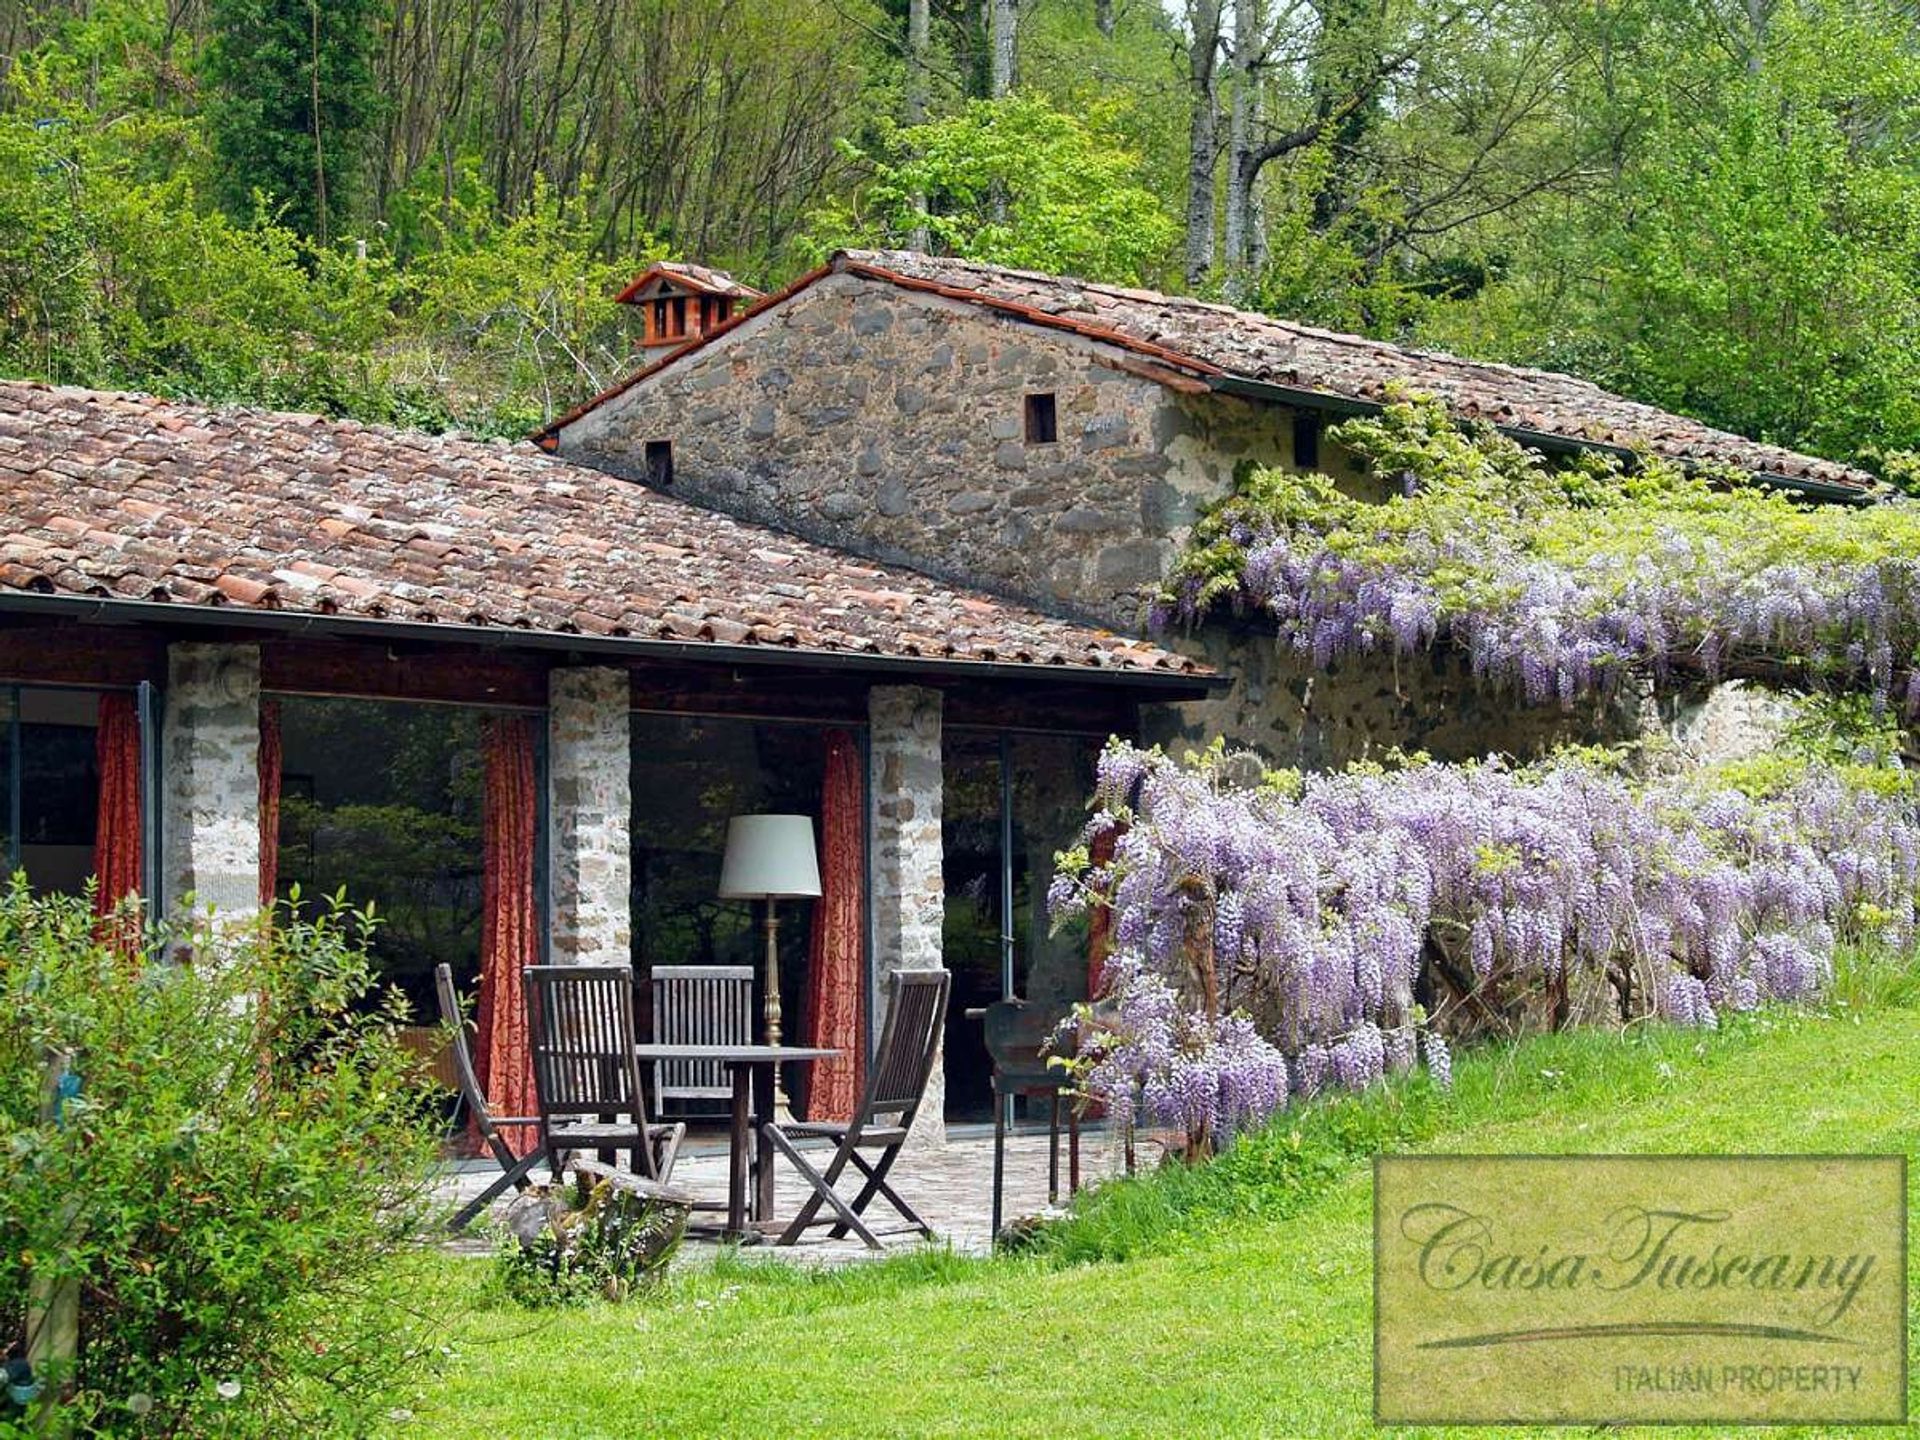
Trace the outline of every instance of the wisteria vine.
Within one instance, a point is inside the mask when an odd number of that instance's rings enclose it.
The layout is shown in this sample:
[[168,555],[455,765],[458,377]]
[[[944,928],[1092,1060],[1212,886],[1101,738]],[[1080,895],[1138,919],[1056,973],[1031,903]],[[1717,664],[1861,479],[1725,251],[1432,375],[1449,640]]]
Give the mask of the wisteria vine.
[[1607,693],[1631,675],[1666,681],[1749,676],[1800,684],[1856,687],[1920,713],[1920,503],[1899,498],[1860,508],[1809,508],[1731,476],[1687,475],[1651,456],[1627,474],[1617,463],[1589,456],[1557,469],[1538,454],[1487,428],[1463,432],[1435,402],[1406,400],[1332,431],[1394,491],[1378,504],[1351,498],[1320,477],[1270,472],[1251,476],[1238,495],[1204,519],[1153,610],[1160,624],[1196,620],[1221,604],[1270,614],[1285,644],[1320,668],[1353,656],[1406,654],[1445,642],[1463,650],[1477,679],[1537,704]]
[[1087,847],[1064,856],[1050,896],[1056,915],[1110,906],[1112,944],[1103,1003],[1079,1061],[1082,1085],[1124,1119],[1137,1111],[1202,1143],[1327,1087],[1359,1088],[1423,1060],[1443,1084],[1450,1074],[1448,1041],[1487,1032],[1656,1017],[1711,1027],[1725,1014],[1817,995],[1830,977],[1838,941],[1866,937],[1903,950],[1914,942],[1920,874],[1920,814],[1900,772],[1797,763],[1755,775],[1702,774],[1644,784],[1581,752],[1520,768],[1493,761],[1313,775],[1268,771],[1219,747],[1184,763],[1116,740],[1103,755],[1088,838],[1113,831],[1112,860],[1094,863]]

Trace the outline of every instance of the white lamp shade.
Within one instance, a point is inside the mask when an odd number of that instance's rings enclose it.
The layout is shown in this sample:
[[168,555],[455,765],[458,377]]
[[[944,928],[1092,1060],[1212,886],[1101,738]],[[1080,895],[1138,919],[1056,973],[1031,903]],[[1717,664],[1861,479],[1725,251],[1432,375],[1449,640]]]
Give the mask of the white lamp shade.
[[730,820],[718,894],[723,898],[817,897],[822,893],[816,856],[812,817],[805,815],[766,814],[737,816]]

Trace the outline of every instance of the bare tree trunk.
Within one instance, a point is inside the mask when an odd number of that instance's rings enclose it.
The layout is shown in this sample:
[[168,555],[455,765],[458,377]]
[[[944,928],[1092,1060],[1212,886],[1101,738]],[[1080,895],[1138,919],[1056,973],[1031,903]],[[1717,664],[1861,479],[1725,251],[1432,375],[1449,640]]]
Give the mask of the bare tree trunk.
[[1749,47],[1746,65],[1749,74],[1756,75],[1762,71],[1763,53],[1769,27],[1772,7],[1768,0],[1746,0],[1745,7],[1749,33],[1748,38]]
[[[907,77],[904,102],[904,121],[909,128],[923,124],[927,117],[929,29],[929,0],[909,0],[907,46]],[[931,246],[928,226],[922,221],[914,226],[908,236],[910,248],[924,252]],[[925,215],[928,197],[917,193],[910,198],[916,214]]]
[[1197,288],[1205,284],[1213,268],[1215,253],[1214,178],[1218,152],[1217,60],[1220,36],[1221,0],[1188,0],[1189,46],[1189,103],[1190,107],[1185,270],[1188,287]]
[[310,89],[311,125],[314,143],[315,175],[315,236],[320,246],[326,247],[329,237],[328,201],[321,110],[320,68],[321,58],[318,0],[310,0]]
[[1229,113],[1228,166],[1224,247],[1229,293],[1236,293],[1251,262],[1253,243],[1253,198],[1255,174],[1252,158],[1257,84],[1262,45],[1263,18],[1260,0],[1234,0],[1233,44],[1231,58],[1232,84]]
[[991,0],[991,63],[989,96],[995,100],[1010,94],[1016,81],[1017,39],[1019,16],[1019,0]]

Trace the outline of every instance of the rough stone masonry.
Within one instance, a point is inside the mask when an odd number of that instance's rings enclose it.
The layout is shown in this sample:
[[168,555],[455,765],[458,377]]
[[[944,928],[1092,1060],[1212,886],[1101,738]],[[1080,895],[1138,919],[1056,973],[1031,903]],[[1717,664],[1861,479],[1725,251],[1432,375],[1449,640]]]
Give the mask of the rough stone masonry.
[[[940,691],[916,686],[883,686],[869,691],[871,765],[869,839],[872,860],[870,910],[873,932],[873,973],[879,978],[894,970],[943,968],[944,891],[942,867],[943,709]],[[944,1089],[942,1064],[936,1063],[910,1138],[918,1144],[944,1142]]]
[[629,902],[631,881],[630,682],[625,668],[576,667],[553,670],[549,676],[548,786],[549,837],[550,959],[555,964],[625,965],[631,963]]
[[[672,444],[672,494],[813,539],[1128,632],[1141,628],[1143,588],[1161,581],[1205,505],[1231,493],[1242,464],[1295,469],[1295,410],[1224,394],[1186,395],[1144,376],[1113,346],[989,314],[971,304],[838,274],[765,311],[561,429],[561,454],[644,483],[649,444]],[[1330,767],[1401,745],[1456,759],[1498,749],[1531,754],[1558,737],[1599,738],[1631,730],[1631,717],[1601,705],[1570,716],[1548,708],[1529,711],[1476,687],[1459,656],[1371,659],[1324,674],[1277,644],[1272,625],[1255,616],[1165,638],[1231,676],[1233,687],[1215,699],[1161,708],[1149,718],[1148,739],[1185,742],[1224,735],[1286,765]],[[1346,449],[1319,440],[1316,467],[1349,492],[1379,499],[1383,487]],[[1038,393],[1054,397],[1054,439],[1029,435],[1024,402]]]
[[196,914],[214,913],[223,921],[247,921],[258,913],[260,852],[258,782],[260,691],[260,650],[254,645],[175,643],[168,648],[168,672],[162,732],[161,777],[163,823],[161,881],[166,904],[177,909],[191,896]]

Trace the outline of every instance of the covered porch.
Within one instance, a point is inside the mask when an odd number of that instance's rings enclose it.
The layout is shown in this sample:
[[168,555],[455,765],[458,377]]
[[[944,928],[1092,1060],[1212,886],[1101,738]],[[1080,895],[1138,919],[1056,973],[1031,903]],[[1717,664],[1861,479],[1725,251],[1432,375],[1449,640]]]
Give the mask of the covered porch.
[[1170,652],[716,515],[532,452],[254,412],[230,414],[129,397],[0,384],[0,439],[16,512],[0,547],[0,764],[7,863],[44,888],[73,888],[99,874],[102,909],[132,891],[160,914],[188,905],[243,924],[269,905],[325,906],[336,893],[383,916],[374,952],[432,1049],[434,967],[446,963],[478,1010],[477,1054],[503,1109],[528,1108],[517,977],[525,964],[594,965],[755,965],[761,941],[754,907],[718,893],[727,821],[758,812],[810,817],[821,874],[820,898],[782,903],[777,980],[787,1037],[839,1050],[845,1060],[792,1068],[798,1110],[815,1118],[849,1104],[877,1030],[880,977],[894,969],[951,968],[956,978],[942,1062],[915,1138],[938,1143],[944,1119],[987,1119],[985,1048],[965,1009],[1014,992],[1063,1005],[1086,994],[1087,936],[1049,930],[1043,902],[1054,851],[1075,842],[1100,743],[1138,730],[1140,705],[1204,694],[1212,677]]

